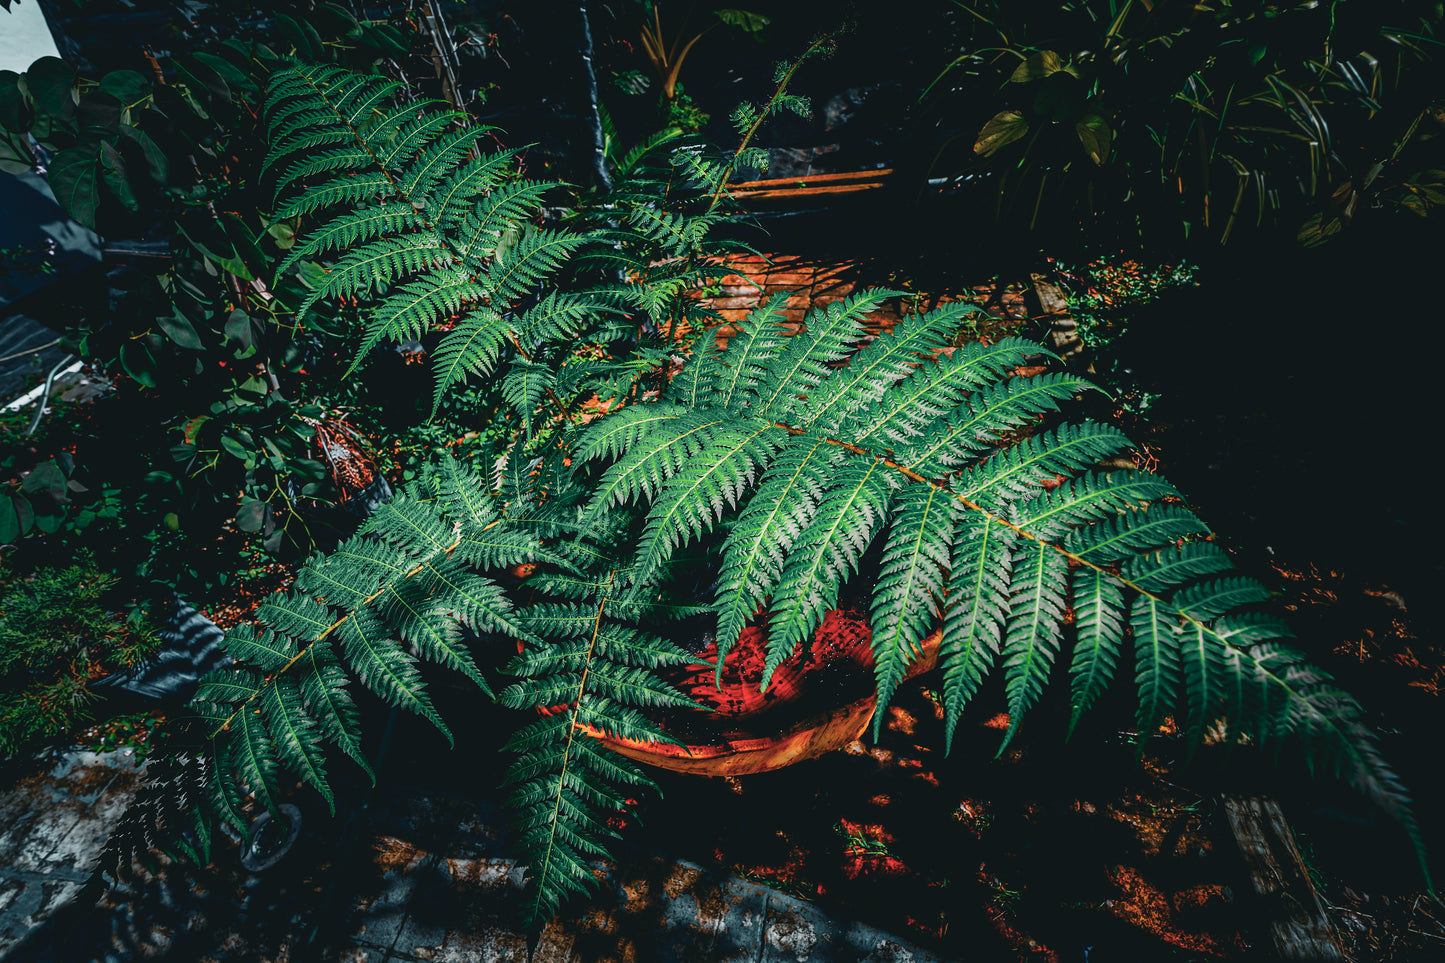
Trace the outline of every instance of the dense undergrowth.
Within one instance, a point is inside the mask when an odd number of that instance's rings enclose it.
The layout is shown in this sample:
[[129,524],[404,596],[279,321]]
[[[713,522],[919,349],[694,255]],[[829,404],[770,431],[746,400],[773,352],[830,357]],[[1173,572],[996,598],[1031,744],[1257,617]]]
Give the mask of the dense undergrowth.
[[[719,348],[716,317],[695,294],[726,276],[726,186],[764,120],[788,103],[794,64],[779,67],[774,97],[737,115],[741,147],[725,154],[670,128],[625,151],[603,135],[598,145],[610,191],[527,178],[522,153],[451,100],[426,100],[372,54],[399,40],[374,24],[340,18],[347,47],[322,44],[297,23],[296,57],[241,42],[178,61],[175,80],[119,70],[92,84],[56,60],[3,82],[13,164],[28,164],[31,140],[56,152],[50,175],[73,215],[99,225],[106,205],[167,219],[177,231],[164,271],[129,279],[114,317],[93,304],[74,337],[88,356],[126,374],[108,411],[158,428],[156,437],[132,440],[126,469],[55,455],[15,474],[1,517],[8,535],[43,526],[12,555],[47,579],[33,558],[92,542],[115,544],[127,576],[208,589],[231,580],[244,540],[300,564],[295,581],[226,638],[238,666],[213,675],[168,727],[146,788],[108,847],[102,871],[121,877],[154,841],[205,861],[217,820],[242,831],[298,779],[333,807],[336,751],[371,772],[356,692],[449,727],[430,696],[424,662],[461,676],[518,714],[506,784],[529,874],[528,919],[538,924],[595,881],[590,862],[608,853],[609,821],[651,777],[596,739],[669,740],[648,712],[689,703],[665,671],[692,658],[667,624],[709,618],[723,656],[750,622],[768,626],[764,690],[778,664],[802,649],[861,566],[877,565],[869,597],[880,731],[902,675],[937,630],[945,743],[986,679],[1001,679],[1006,746],[1033,707],[1057,701],[1073,728],[1111,685],[1133,694],[1135,730],[1148,734],[1170,718],[1194,745],[1210,730],[1240,743],[1289,745],[1384,808],[1421,847],[1406,791],[1381,756],[1358,703],[1293,647],[1290,628],[1264,611],[1270,592],[1239,573],[1177,488],[1128,464],[1135,444],[1115,427],[1077,418],[1087,381],[1047,367],[1048,351],[1022,340],[969,341],[971,306],[917,312],[880,333],[868,315],[895,291],[862,291],[784,328],[777,299],[751,313]],[[401,491],[356,528],[344,509],[387,474]],[[689,546],[714,545],[719,572],[699,587]],[[111,432],[57,427],[79,451]],[[358,67],[309,61],[342,49]],[[102,468],[100,494],[71,501]],[[102,495],[124,505],[87,515]]]

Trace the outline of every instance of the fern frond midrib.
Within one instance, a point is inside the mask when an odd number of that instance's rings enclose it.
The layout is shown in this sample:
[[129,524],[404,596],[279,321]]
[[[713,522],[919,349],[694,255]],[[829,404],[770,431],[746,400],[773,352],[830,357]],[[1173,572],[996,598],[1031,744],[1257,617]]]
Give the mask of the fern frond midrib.
[[[570,705],[566,738],[561,757],[561,767],[557,775],[557,790],[552,803],[552,811],[549,821],[551,829],[547,838],[547,850],[541,862],[543,866],[550,868],[556,844],[563,800],[563,788],[572,759],[573,747],[577,734],[581,728],[578,719],[590,672],[608,598],[604,591],[597,605],[593,625],[576,690],[576,696]],[[535,898],[539,903],[545,896],[545,886],[540,884],[536,886]],[[616,573],[611,573],[607,585],[611,585]]]
[[[809,430],[774,421],[770,425],[794,436],[808,436],[856,455],[877,460],[885,467],[897,472],[912,481],[925,484],[954,499],[966,508],[979,514],[1033,542],[1050,548],[1070,561],[1115,579],[1120,584],[1145,597],[1166,605],[1170,604],[1164,597],[1148,590],[1109,566],[1095,562],[1072,552],[1048,538],[1034,533],[949,488],[946,483],[925,476],[885,455],[874,452],[848,441],[820,435]],[[1191,625],[1207,630],[1209,624],[1182,611],[1178,611],[1178,615]],[[1220,640],[1231,651],[1244,651],[1224,640]],[[1297,694],[1281,680],[1289,692]]]

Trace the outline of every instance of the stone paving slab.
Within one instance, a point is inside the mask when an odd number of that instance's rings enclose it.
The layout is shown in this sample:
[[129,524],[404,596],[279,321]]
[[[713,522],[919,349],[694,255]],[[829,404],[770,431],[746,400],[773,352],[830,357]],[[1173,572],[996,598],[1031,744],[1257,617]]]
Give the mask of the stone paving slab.
[[523,866],[510,856],[496,809],[472,800],[414,788],[389,787],[369,795],[351,823],[319,815],[303,824],[302,843],[276,869],[253,875],[240,868],[234,846],[218,846],[211,867],[169,866],[114,891],[95,908],[70,904],[114,820],[134,793],[141,770],[124,751],[104,754],[72,752],[0,793],[0,959],[17,963],[160,960],[206,963],[341,961],[348,963],[643,963],[942,963],[942,957],[872,928],[831,917],[814,904],[687,862],[628,851],[616,867],[597,866],[600,885],[591,903],[575,902],[541,933],[530,955],[522,923]]
[[4,953],[31,930],[47,920],[76,893],[88,875],[88,865],[99,850],[111,823],[134,793],[140,772],[133,751],[121,750],[106,753],[72,752],[57,758],[51,766],[24,779],[0,795],[0,955]]

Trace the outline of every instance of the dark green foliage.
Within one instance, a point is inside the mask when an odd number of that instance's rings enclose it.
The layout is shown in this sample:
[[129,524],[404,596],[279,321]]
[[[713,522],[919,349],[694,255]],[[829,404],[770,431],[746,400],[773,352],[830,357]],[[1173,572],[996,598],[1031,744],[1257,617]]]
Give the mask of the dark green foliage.
[[610,460],[582,519],[593,522],[617,506],[640,502],[648,508],[634,563],[613,591],[625,600],[643,600],[658,590],[657,574],[677,550],[730,516],[716,593],[719,650],[726,652],[761,608],[769,634],[766,686],[772,670],[809,639],[874,540],[883,539],[882,563],[871,591],[880,712],[931,626],[942,620],[940,655],[949,736],[965,704],[995,665],[1001,667],[1013,734],[1064,651],[1064,617],[1071,608],[1078,624],[1069,661],[1075,720],[1111,679],[1131,635],[1140,731],[1151,732],[1171,713],[1193,741],[1221,715],[1262,743],[1294,736],[1313,762],[1341,775],[1419,836],[1403,790],[1377,753],[1358,705],[1288,645],[1289,629],[1247,610],[1269,594],[1249,578],[1217,576],[1228,564],[1170,486],[1146,473],[1097,468],[1131,446],[1113,427],[1087,423],[1041,428],[1036,420],[1084,385],[1058,376],[1017,377],[1010,372],[1043,349],[1015,339],[939,353],[963,312],[952,307],[909,319],[869,343],[862,318],[878,294],[841,301],[809,316],[805,334],[779,338],[770,305],[756,311],[723,351],[695,354],[656,405],[627,409],[589,426],[577,451],[582,458]]
[[959,127],[958,133],[929,151],[932,175],[988,174],[991,184],[986,211],[1000,228],[1065,236],[1081,229],[1096,244],[1101,237],[1158,244],[1202,239],[1215,244],[1262,229],[1281,229],[1306,244],[1321,244],[1371,208],[1398,205],[1425,216],[1442,201],[1431,117],[1438,109],[1441,84],[1440,6],[1407,3],[1289,4],[1222,2],[1204,7],[1182,1],[1136,4],[1097,0],[1065,4],[971,0],[950,12],[948,60],[920,99],[927,130]]
[[[428,694],[424,662],[467,677],[489,696],[502,661],[498,701],[524,713],[506,780],[529,873],[528,921],[539,925],[567,895],[589,890],[614,814],[648,777],[596,739],[666,740],[652,710],[691,705],[658,671],[690,658],[658,628],[664,621],[713,612],[724,656],[750,621],[765,619],[769,636],[764,686],[852,586],[870,596],[880,714],[930,634],[938,632],[947,737],[986,676],[1001,673],[1013,735],[1056,671],[1067,671],[1074,722],[1119,674],[1135,679],[1141,732],[1171,714],[1194,740],[1219,717],[1260,743],[1295,736],[1311,761],[1343,775],[1418,835],[1404,792],[1376,751],[1356,704],[1288,646],[1288,629],[1250,609],[1266,592],[1238,576],[1172,487],[1148,473],[1112,467],[1132,446],[1114,427],[1066,422],[1060,412],[1089,385],[1066,374],[1020,374],[1044,349],[1016,338],[949,348],[976,308],[954,305],[905,320],[876,337],[865,318],[896,292],[864,291],[810,314],[801,333],[782,330],[779,299],[758,308],[720,351],[689,291],[725,268],[712,262],[706,173],[694,153],[662,149],[630,157],[611,199],[587,203],[569,231],[538,223],[545,186],[509,177],[511,153],[477,156],[478,132],[445,104],[396,104],[397,84],[329,67],[287,68],[271,84],[265,119],[274,136],[267,163],[285,211],[321,221],[287,261],[309,271],[297,318],[318,325],[333,302],[366,303],[353,367],[378,345],[447,331],[434,352],[436,407],[463,396],[463,382],[484,375],[488,440],[472,458],[442,457],[331,554],[315,557],[226,642],[240,665],[204,680],[183,745],[199,820],[243,824],[245,794],[273,809],[288,773],[331,801],[332,748],[367,766],[353,686],[448,729]],[[681,589],[685,546],[708,539],[721,544],[714,598],[701,601]],[[115,866],[177,819],[159,808],[142,835],[116,838],[109,852]],[[587,399],[606,413],[581,426],[576,409]],[[206,829],[181,827],[180,838],[200,840]]]
[[42,567],[27,573],[11,571],[0,577],[0,757],[9,756],[34,741],[65,735],[88,717],[87,708],[94,698],[86,689],[86,683],[94,677],[130,666],[153,650],[157,641],[139,614],[126,618],[107,610],[119,580],[98,570],[93,560],[86,556],[70,566]]

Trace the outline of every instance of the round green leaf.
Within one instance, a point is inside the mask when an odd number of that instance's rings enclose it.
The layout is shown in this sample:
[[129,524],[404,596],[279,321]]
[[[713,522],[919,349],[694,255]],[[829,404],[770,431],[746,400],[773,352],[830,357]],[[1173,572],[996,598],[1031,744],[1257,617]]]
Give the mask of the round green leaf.
[[1038,86],[1033,105],[1035,113],[1057,123],[1073,121],[1081,115],[1085,108],[1087,90],[1082,81],[1067,72],[1060,71],[1049,76]]
[[194,326],[178,308],[173,315],[164,315],[157,318],[158,324],[171,341],[184,348],[192,350],[204,350],[205,346]]
[[250,348],[253,342],[254,330],[251,319],[246,312],[238,308],[230,312],[224,325],[224,333],[228,343],[233,342],[242,350]]
[[34,168],[35,158],[24,135],[6,131],[0,134],[0,171],[11,174],[18,174],[30,171]]
[[277,249],[287,250],[295,245],[295,230],[289,223],[282,221],[267,227],[267,233],[272,237]]
[[22,536],[28,533],[33,526],[34,514],[30,501],[17,493],[9,499],[12,510],[15,516],[15,521],[18,533],[16,537]]
[[25,477],[21,487],[23,491],[30,493],[44,491],[57,498],[65,498],[67,490],[66,478],[58,464],[53,460],[49,460],[37,466]]
[[86,146],[68,148],[57,155],[48,170],[48,181],[60,206],[76,222],[93,229],[96,225],[96,211],[99,198],[100,148],[96,143]]
[[239,217],[233,214],[225,214],[221,219],[221,224],[226,236],[251,277],[268,278],[271,272],[270,260],[266,257],[256,244],[255,235]]
[[251,458],[251,452],[236,438],[228,434],[221,436],[220,445],[225,451],[238,459],[245,461]]
[[118,133],[124,107],[121,101],[109,93],[99,90],[91,90],[82,97],[77,108],[76,121],[82,131],[101,135]]
[[1027,57],[1014,71],[1010,77],[1010,83],[1025,83],[1051,75],[1063,69],[1062,60],[1055,51],[1046,50],[1036,52]]
[[123,368],[135,381],[144,386],[154,388],[157,384],[155,376],[158,366],[149,346],[141,339],[140,341],[128,341],[120,348],[120,358]]
[[771,18],[750,11],[735,9],[720,9],[713,12],[723,23],[749,33],[757,33],[771,23]]
[[260,532],[266,525],[266,502],[252,497],[241,498],[241,508],[236,514],[236,527],[244,532]]
[[14,542],[21,534],[19,519],[11,497],[0,497],[0,544],[9,544]]
[[197,59],[194,55],[181,55],[174,59],[181,76],[192,86],[193,91],[205,90],[215,102],[231,103],[233,98],[230,88],[224,78],[210,65]]
[[56,57],[42,57],[31,65],[25,75],[25,82],[31,96],[39,107],[52,117],[66,122],[75,116],[76,109],[74,90],[76,75],[74,69],[66,62]]
[[405,56],[411,51],[405,35],[389,24],[381,24],[367,25],[359,42],[378,50],[385,54]]
[[997,114],[986,123],[979,133],[974,149],[975,153],[985,156],[989,156],[1004,146],[1025,136],[1029,131],[1029,123],[1022,113],[1014,110],[1007,110]]
[[306,59],[317,61],[324,61],[328,59],[326,49],[315,29],[310,23],[304,20],[298,20],[285,14],[277,14],[275,19],[277,28],[285,38],[293,44],[298,55]]
[[129,210],[134,211],[139,208],[139,203],[131,184],[121,155],[111,141],[101,141],[100,146],[101,173],[106,186],[114,197]]
[[260,92],[260,87],[253,79],[225,58],[210,53],[198,51],[192,55],[195,61],[208,67],[225,82],[231,93],[238,92],[245,96],[257,96]]
[[141,73],[131,70],[117,70],[106,74],[100,82],[101,89],[115,98],[128,108],[136,106],[150,95],[152,81]]
[[19,82],[21,77],[15,71],[5,70],[0,72],[0,126],[12,132],[23,133],[30,129],[35,119],[34,110]]
[[169,174],[168,161],[164,153],[151,137],[142,130],[128,124],[120,124],[120,135],[133,144],[141,152],[150,178],[158,185],[166,185]]
[[1109,156],[1112,138],[1112,130],[1105,119],[1097,115],[1089,115],[1075,124],[1075,130],[1086,152],[1096,165],[1102,165]]
[[331,35],[351,40],[359,39],[364,28],[352,12],[335,3],[324,3],[317,8],[314,15],[320,29]]

